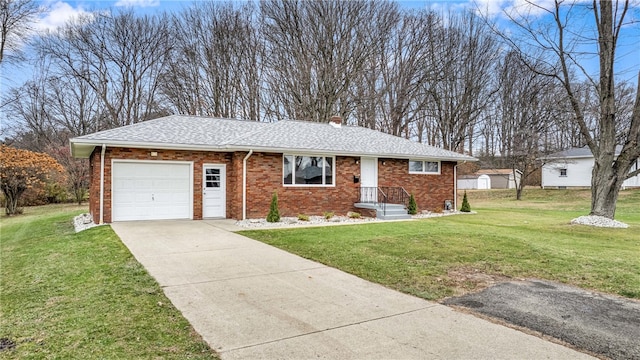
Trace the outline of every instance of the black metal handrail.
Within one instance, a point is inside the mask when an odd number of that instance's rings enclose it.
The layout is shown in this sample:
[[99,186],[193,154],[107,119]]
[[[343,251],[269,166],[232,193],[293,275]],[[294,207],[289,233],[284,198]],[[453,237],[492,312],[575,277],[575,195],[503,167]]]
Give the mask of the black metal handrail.
[[383,214],[386,215],[386,204],[401,204],[407,207],[410,195],[408,193],[403,187],[360,187],[360,203],[372,203],[382,207]]
[[387,203],[394,204],[401,204],[406,207],[408,204],[410,196],[406,190],[402,187],[379,187],[386,195],[385,199]]

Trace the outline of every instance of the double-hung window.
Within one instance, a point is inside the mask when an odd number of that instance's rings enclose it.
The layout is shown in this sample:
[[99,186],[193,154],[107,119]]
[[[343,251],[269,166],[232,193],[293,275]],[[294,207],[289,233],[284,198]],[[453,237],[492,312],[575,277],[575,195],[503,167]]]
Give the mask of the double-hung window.
[[335,167],[335,158],[331,156],[292,155],[285,154],[283,157],[283,184],[294,186],[331,186],[335,185],[334,181]]
[[559,169],[560,173],[560,177],[566,177],[567,175],[567,169],[565,168],[561,168]]
[[409,160],[409,174],[440,174],[440,161],[432,161],[426,160],[428,161]]

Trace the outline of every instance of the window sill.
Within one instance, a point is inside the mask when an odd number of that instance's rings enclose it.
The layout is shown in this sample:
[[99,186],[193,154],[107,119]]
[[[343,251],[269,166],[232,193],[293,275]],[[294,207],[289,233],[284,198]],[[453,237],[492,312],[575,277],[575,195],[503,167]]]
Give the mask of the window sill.
[[441,175],[441,173],[439,172],[417,172],[409,171],[409,174],[412,175]]
[[283,184],[283,187],[288,188],[334,188],[337,186],[333,185],[332,185],[312,184]]

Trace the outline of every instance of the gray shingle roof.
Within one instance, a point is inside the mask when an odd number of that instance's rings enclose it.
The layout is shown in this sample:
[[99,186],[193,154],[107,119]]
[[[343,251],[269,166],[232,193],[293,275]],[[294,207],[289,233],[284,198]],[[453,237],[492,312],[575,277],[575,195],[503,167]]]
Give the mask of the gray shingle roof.
[[203,117],[173,115],[130,125],[78,137],[72,140],[93,140],[97,142],[107,142],[112,141],[138,143],[201,145],[213,148],[218,148],[228,140],[239,137],[247,133],[259,130],[270,124],[261,122]]
[[434,159],[460,161],[476,161],[473,157],[419,143],[366,128],[351,126],[334,127],[329,124],[298,121],[282,121],[275,123],[267,123],[238,120],[174,115],[132,125],[82,136],[71,140],[74,155],[80,157],[88,156],[96,145],[157,148],[220,150],[247,150],[283,152],[318,152],[337,155],[371,156],[397,158]]
[[[588,146],[586,146],[579,148],[572,148],[562,151],[551,154],[543,158],[552,159],[575,158],[586,158],[593,157],[592,153]],[[615,155],[619,155],[622,149],[622,146],[618,145],[615,150]]]

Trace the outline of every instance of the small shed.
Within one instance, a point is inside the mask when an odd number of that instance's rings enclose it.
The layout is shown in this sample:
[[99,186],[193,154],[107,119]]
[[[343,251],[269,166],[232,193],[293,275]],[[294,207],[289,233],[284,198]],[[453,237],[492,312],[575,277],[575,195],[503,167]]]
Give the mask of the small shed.
[[465,175],[459,176],[457,181],[458,189],[464,190],[467,189],[491,189],[491,178],[487,175],[479,175],[473,174],[471,175]]
[[516,187],[516,178],[519,183],[521,176],[521,171],[517,170],[515,177],[512,169],[482,169],[470,175],[463,175],[459,176],[457,181],[458,189],[512,189]]
[[482,169],[477,172],[478,175],[488,175],[491,179],[491,189],[512,189],[516,188],[516,180],[518,184],[521,178],[522,172],[519,170],[515,170],[515,177],[512,169]]

